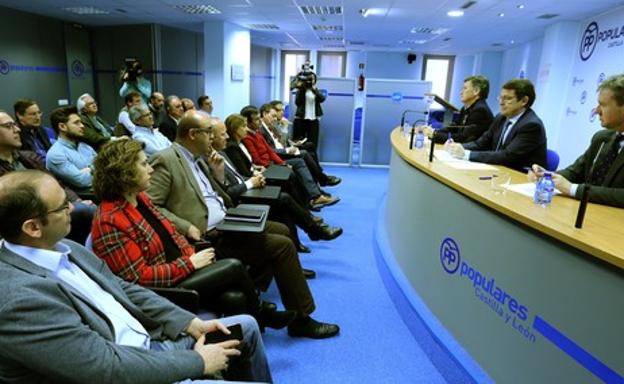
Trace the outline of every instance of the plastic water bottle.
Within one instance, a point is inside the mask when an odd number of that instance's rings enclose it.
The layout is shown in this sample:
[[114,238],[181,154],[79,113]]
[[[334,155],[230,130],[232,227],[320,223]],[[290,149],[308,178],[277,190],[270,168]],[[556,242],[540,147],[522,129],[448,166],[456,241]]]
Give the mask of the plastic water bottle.
[[539,181],[536,186],[534,196],[534,202],[539,205],[543,207],[547,206],[551,203],[554,192],[555,187],[552,178],[552,174],[549,172],[545,172],[543,176]]
[[403,136],[406,138],[408,138],[410,133],[410,125],[408,121],[406,119],[405,121],[402,128],[403,130]]
[[415,138],[415,147],[418,149],[422,149],[424,146],[424,141],[425,137],[424,136],[423,129],[421,128],[419,128]]

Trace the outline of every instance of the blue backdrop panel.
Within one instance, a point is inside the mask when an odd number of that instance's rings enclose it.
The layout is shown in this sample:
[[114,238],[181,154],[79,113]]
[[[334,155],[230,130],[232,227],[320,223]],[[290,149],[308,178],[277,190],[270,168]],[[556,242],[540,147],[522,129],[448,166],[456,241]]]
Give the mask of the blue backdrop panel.
[[[354,110],[354,101],[355,79],[319,77],[317,81],[317,86],[326,96],[326,100],[322,105],[323,111],[323,115],[320,121],[320,128],[318,148],[318,153],[321,162],[325,162],[343,164],[350,164],[351,154],[351,145],[353,132]],[[291,91],[290,100],[291,122],[294,117],[294,113],[296,109],[294,101],[295,93]]]
[[[427,111],[429,106],[423,93],[431,92],[431,82],[421,81],[378,79],[367,79],[365,87],[366,93],[363,116],[363,127],[361,141],[361,148],[360,165],[388,165],[391,151],[390,138],[390,131],[400,123],[402,113],[407,109],[421,111]],[[423,114],[410,114],[405,118],[412,123],[421,119],[424,125],[427,117]]]

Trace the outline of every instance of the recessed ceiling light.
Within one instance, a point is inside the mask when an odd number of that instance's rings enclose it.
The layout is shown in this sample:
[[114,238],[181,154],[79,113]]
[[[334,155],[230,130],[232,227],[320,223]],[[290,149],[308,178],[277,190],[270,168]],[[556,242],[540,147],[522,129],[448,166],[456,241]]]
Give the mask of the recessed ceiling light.
[[359,12],[361,15],[361,16],[365,18],[368,17],[369,13],[369,10],[365,8],[363,8],[359,10]]
[[452,11],[448,11],[447,14],[450,17],[460,17],[464,15],[464,12],[460,10],[450,10]]
[[504,17],[505,15],[505,14],[501,12],[501,13],[498,14],[499,17]]
[[521,4],[517,5],[517,8],[520,9],[524,9],[525,7],[525,5],[524,4]]
[[516,41],[512,40],[511,39],[510,44],[515,44],[515,42]]

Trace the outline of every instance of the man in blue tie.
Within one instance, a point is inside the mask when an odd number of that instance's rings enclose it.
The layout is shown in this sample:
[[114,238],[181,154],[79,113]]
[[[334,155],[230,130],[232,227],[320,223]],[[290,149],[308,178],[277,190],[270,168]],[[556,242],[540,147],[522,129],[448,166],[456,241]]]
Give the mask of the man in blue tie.
[[[81,383],[93,381],[107,383],[169,383],[201,379],[208,375],[215,379],[224,377],[236,380],[270,382],[271,378],[258,328],[254,319],[244,315],[209,321],[203,321],[150,291],[116,277],[101,260],[77,243],[63,239],[70,230],[70,214],[73,208],[64,191],[52,176],[40,171],[27,170],[12,172],[0,178],[0,236],[5,239],[0,249],[0,309],[0,382],[29,383],[50,383],[54,382]],[[242,325],[243,339],[204,344],[206,332],[229,332],[225,326],[237,323]]]
[[[598,105],[595,110],[600,119],[602,127],[607,129],[596,132],[591,140],[589,148],[570,166],[552,175],[557,189],[565,195],[578,199],[582,197],[586,188],[591,185],[589,192],[589,201],[601,204],[624,207],[624,144],[624,73],[609,77],[599,85]],[[538,165],[534,164],[528,178],[533,181],[542,176],[544,169]]]
[[474,141],[462,144],[454,143],[447,146],[448,150],[454,157],[471,161],[498,164],[519,170],[534,164],[545,166],[547,145],[545,131],[542,121],[531,108],[536,96],[533,85],[529,80],[521,79],[513,79],[503,85],[499,98],[500,113],[496,117],[486,132]]

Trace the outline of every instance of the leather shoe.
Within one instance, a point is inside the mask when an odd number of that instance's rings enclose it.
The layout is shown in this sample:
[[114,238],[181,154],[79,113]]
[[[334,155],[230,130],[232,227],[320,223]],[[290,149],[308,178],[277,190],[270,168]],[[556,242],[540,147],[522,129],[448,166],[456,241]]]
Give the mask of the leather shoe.
[[333,205],[340,201],[340,198],[336,197],[331,197],[326,195],[322,195],[314,199],[311,203],[313,208],[320,208]]
[[298,253],[311,253],[311,249],[308,247],[300,243],[297,245],[297,249]]
[[319,183],[323,186],[333,186],[337,185],[341,182],[341,178],[334,176],[327,176],[325,180],[321,183]]
[[331,227],[327,225],[319,225],[311,230],[308,234],[309,238],[314,241],[321,240],[332,240],[340,236],[343,232],[342,228],[338,227]]
[[277,309],[277,305],[274,303],[266,301],[261,301],[260,306],[260,310],[269,311],[276,311]]
[[316,276],[316,272],[312,270],[308,269],[302,268],[302,272],[305,278],[308,279],[314,279]]
[[296,318],[297,312],[292,310],[280,311],[272,310],[264,310],[261,306],[258,311],[257,318],[258,323],[261,329],[267,327],[275,329],[281,329],[287,326]]
[[294,320],[288,327],[288,334],[292,337],[304,337],[316,339],[322,339],[332,337],[338,334],[340,329],[338,325],[334,324],[318,322],[310,317],[306,317],[306,318]]
[[312,218],[315,223],[319,225],[323,223],[324,219],[323,218],[318,216],[313,216],[312,214]]

